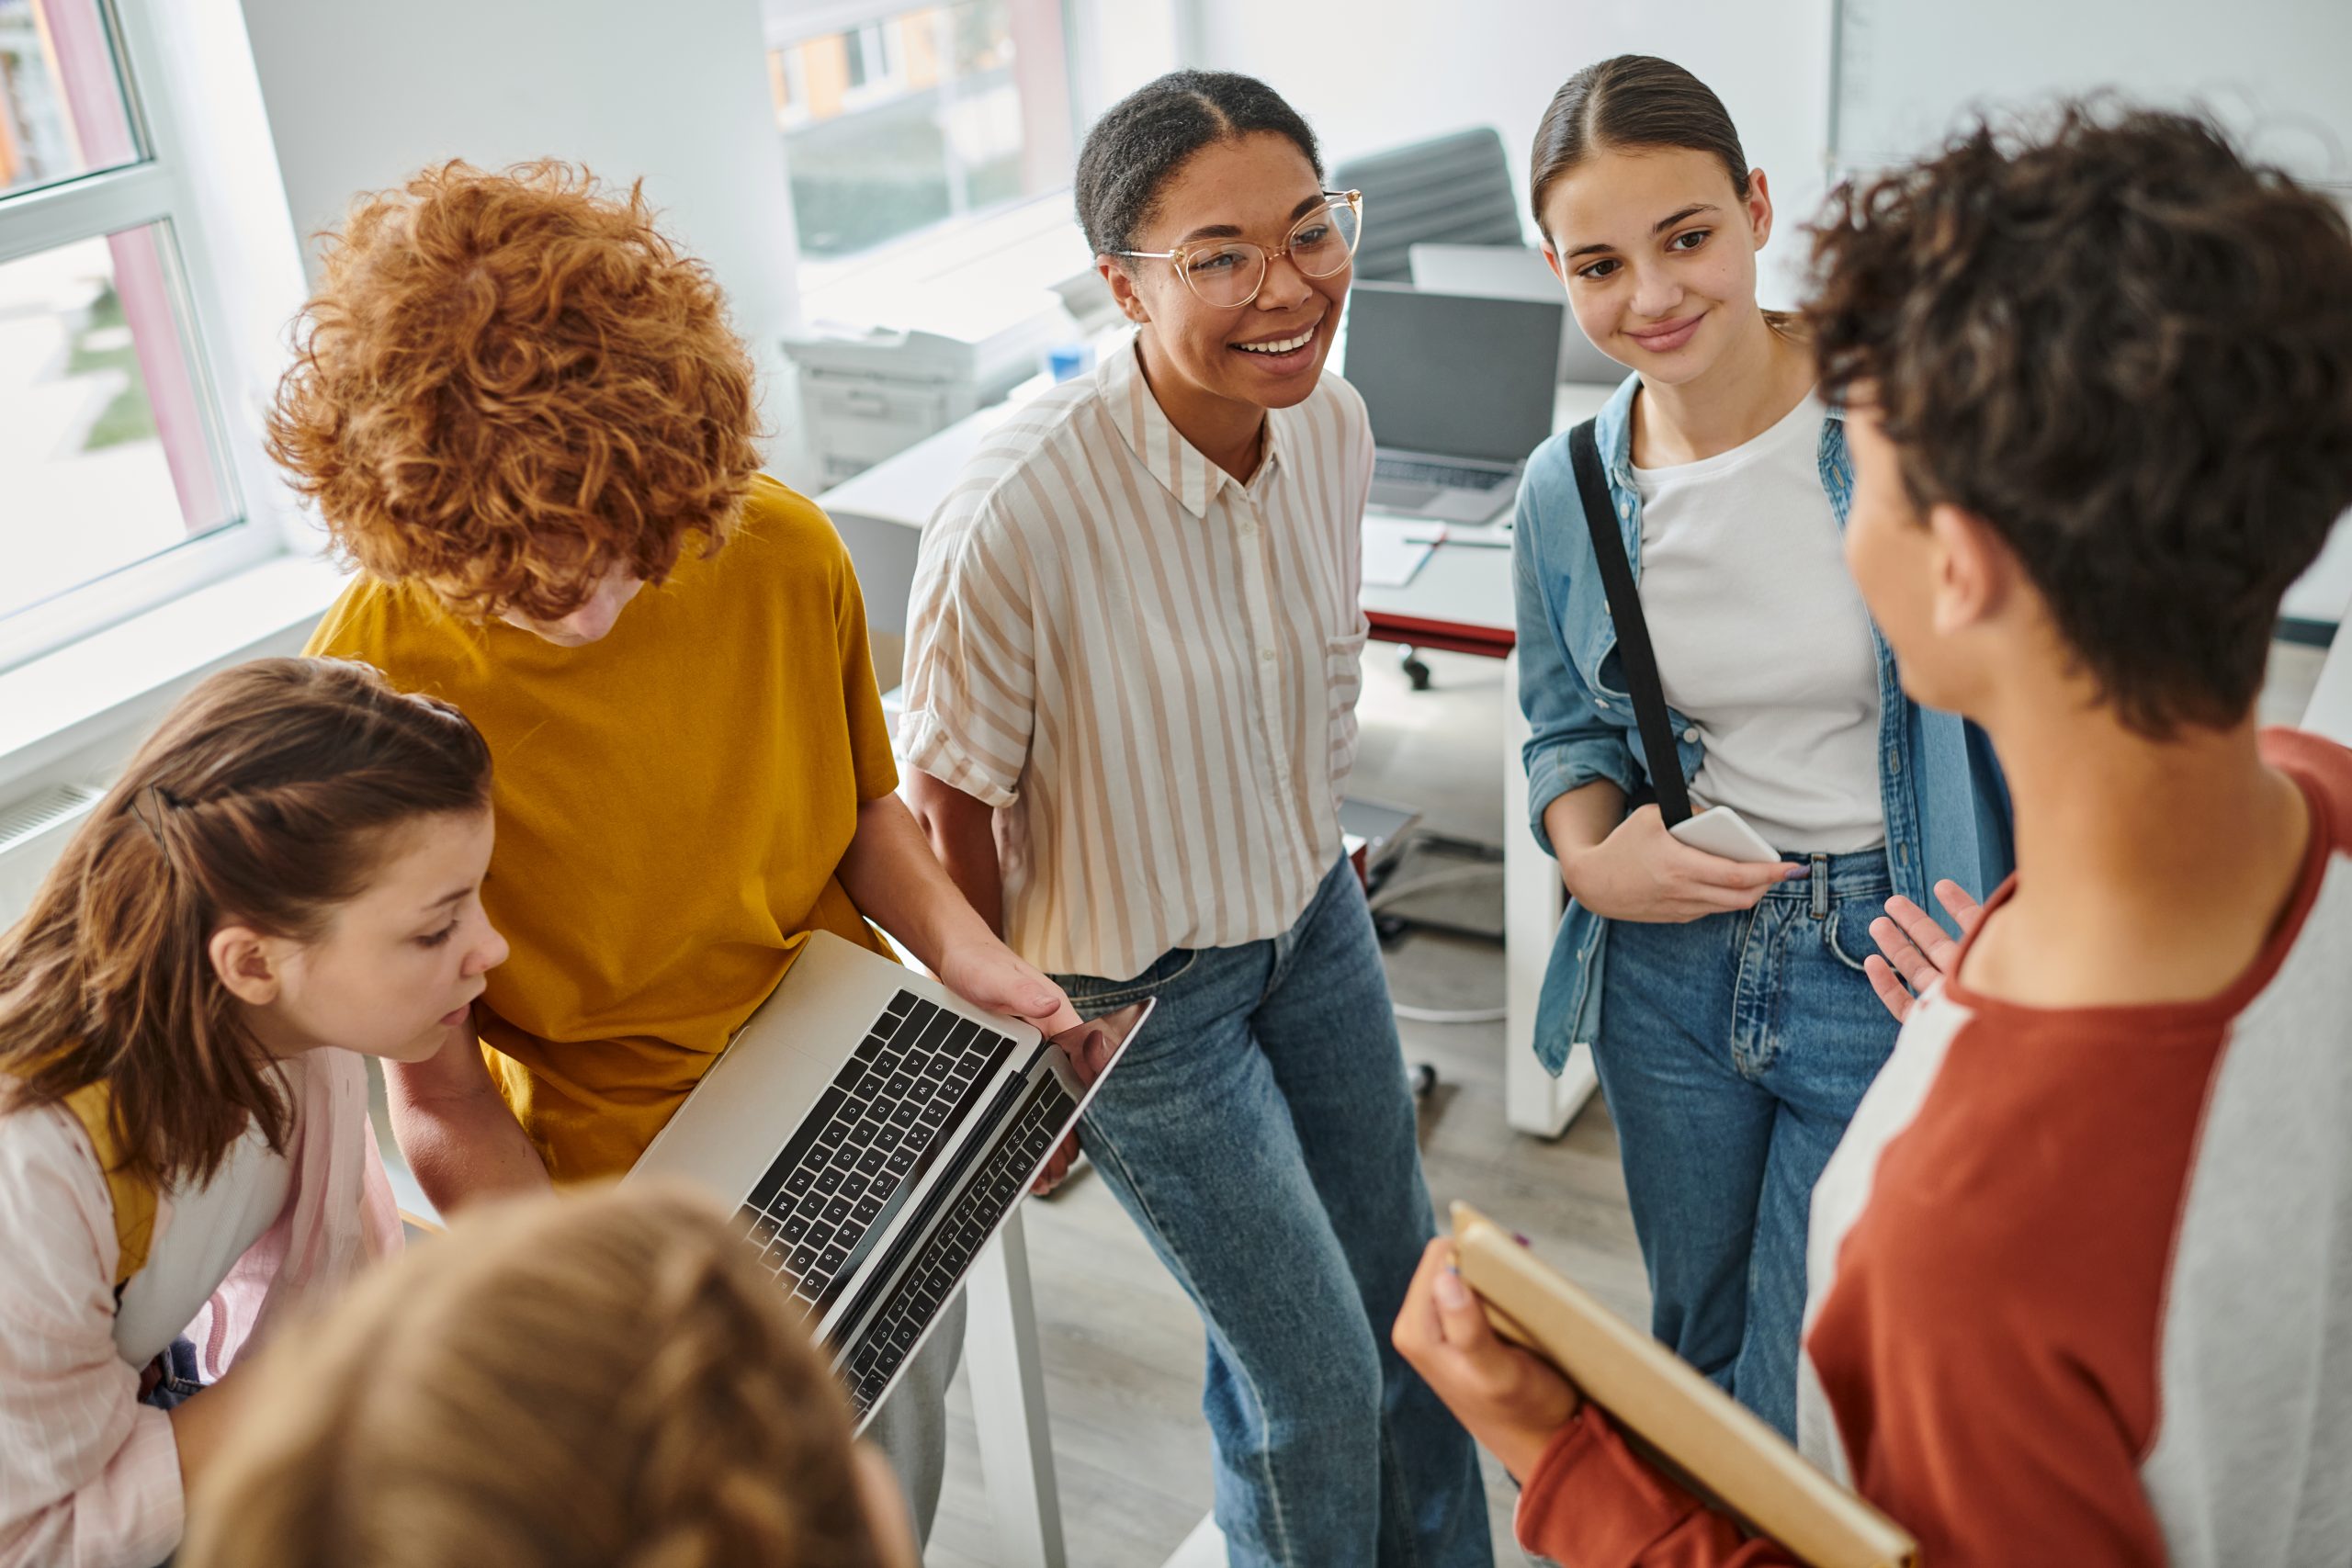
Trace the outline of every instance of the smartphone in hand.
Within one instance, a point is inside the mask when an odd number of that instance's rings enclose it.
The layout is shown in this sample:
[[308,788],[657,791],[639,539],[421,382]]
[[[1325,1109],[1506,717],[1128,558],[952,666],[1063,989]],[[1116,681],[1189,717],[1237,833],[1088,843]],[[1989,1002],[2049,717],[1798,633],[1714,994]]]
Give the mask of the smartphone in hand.
[[1740,863],[1759,863],[1779,861],[1781,855],[1730,807],[1713,806],[1697,813],[1668,829],[1674,837],[1696,849]]

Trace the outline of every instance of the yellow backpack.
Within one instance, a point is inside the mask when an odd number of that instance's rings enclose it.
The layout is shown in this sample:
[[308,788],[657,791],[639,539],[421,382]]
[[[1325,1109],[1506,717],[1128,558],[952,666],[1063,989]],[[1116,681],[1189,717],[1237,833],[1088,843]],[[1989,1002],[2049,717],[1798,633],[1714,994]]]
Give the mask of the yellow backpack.
[[63,1106],[81,1122],[98,1158],[109,1191],[119,1252],[114,1282],[117,1295],[145,1263],[153,1239],[158,1206],[156,1190],[150,1179],[131,1168],[118,1146],[109,1087],[102,1081],[84,1086],[64,1098]]

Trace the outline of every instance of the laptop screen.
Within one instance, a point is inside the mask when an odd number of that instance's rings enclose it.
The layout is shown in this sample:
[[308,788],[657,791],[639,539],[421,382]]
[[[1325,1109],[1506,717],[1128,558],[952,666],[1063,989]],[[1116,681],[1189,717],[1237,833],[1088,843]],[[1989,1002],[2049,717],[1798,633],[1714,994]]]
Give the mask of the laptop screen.
[[1343,373],[1364,399],[1379,447],[1505,463],[1521,462],[1552,434],[1555,385],[1566,303],[1421,292],[1402,285],[1359,282],[1351,289]]

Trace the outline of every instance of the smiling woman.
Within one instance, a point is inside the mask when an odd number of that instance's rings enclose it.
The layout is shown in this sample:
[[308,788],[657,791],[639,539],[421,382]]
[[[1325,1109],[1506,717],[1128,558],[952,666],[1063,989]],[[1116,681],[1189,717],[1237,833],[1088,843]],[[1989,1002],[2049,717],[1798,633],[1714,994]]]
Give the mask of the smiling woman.
[[1319,154],[1312,132],[1278,96],[1250,78],[1196,73],[1188,90],[1170,90],[1144,108],[1138,101],[1187,78],[1182,73],[1156,84],[1106,116],[1089,137],[1077,171],[1076,202],[1098,265],[1123,313],[1142,327],[1136,342],[1152,390],[1177,428],[1218,466],[1246,482],[1257,465],[1267,409],[1295,407],[1316,389],[1344,305],[1361,220],[1361,197],[1321,189]]
[[1115,105],[1091,131],[1078,166],[1076,202],[1102,275],[1136,333],[1091,377],[1045,393],[979,454],[922,536],[899,738],[919,816],[966,894],[1090,1016],[1157,993],[1159,1049],[1129,1054],[1086,1116],[1082,1136],[1110,1187],[1197,1303],[1212,1346],[1204,1401],[1219,1460],[1216,1517],[1234,1564],[1490,1563],[1484,1505],[1471,1444],[1385,1336],[1431,1224],[1392,1009],[1362,890],[1341,855],[1337,811],[1354,757],[1362,648],[1361,527],[1374,451],[1363,400],[1324,367],[1351,285],[1361,199],[1325,189],[1314,134],[1272,89],[1244,75],[1180,72]]

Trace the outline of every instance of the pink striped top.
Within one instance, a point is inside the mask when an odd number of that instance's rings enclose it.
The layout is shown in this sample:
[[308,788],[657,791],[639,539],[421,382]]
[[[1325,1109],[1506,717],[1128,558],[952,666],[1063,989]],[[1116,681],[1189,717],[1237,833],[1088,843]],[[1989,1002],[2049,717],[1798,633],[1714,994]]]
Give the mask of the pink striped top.
[[[0,1116],[0,1568],[151,1568],[177,1547],[185,1514],[177,1452],[167,1414],[138,1402],[141,1370],[118,1343],[114,1280],[119,1252],[112,1205],[99,1161],[81,1126],[66,1111],[45,1108]],[[295,1081],[297,1096],[288,1196],[275,1221],[229,1269],[187,1330],[198,1342],[204,1377],[216,1380],[243,1348],[298,1305],[338,1286],[370,1259],[399,1250],[401,1228],[368,1119],[368,1084],[363,1057],[329,1048],[308,1055]],[[171,1268],[173,1204],[170,1193],[160,1195],[148,1269]]]

